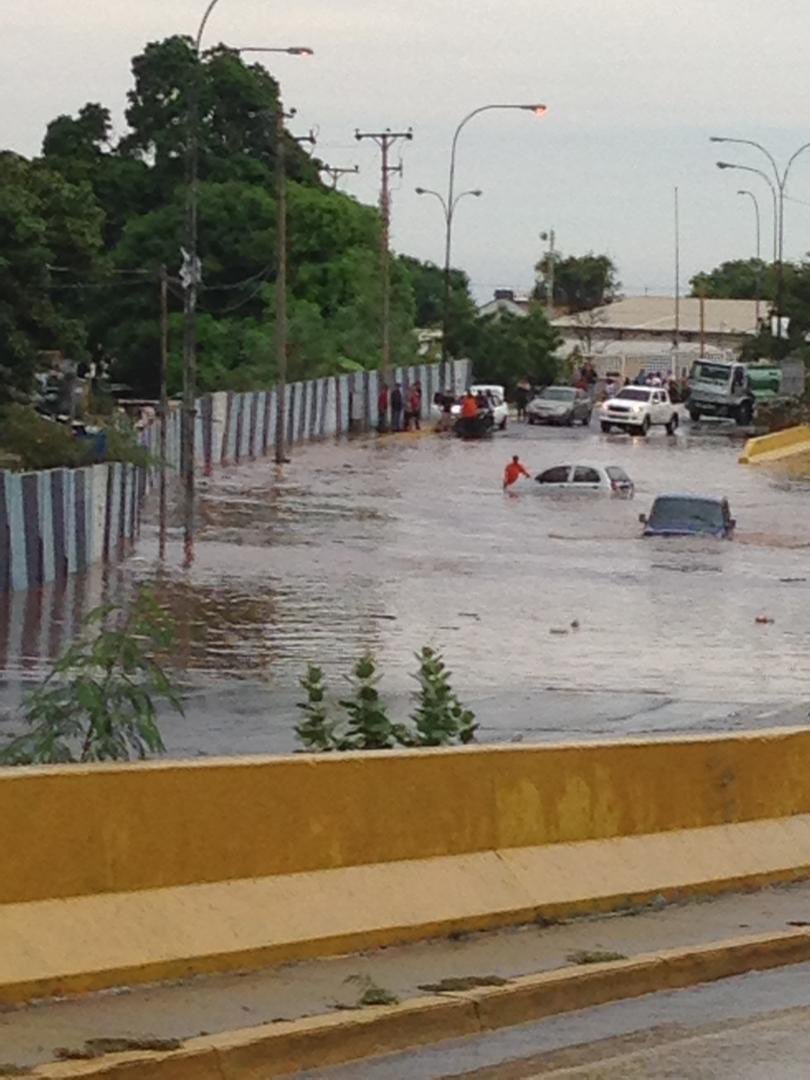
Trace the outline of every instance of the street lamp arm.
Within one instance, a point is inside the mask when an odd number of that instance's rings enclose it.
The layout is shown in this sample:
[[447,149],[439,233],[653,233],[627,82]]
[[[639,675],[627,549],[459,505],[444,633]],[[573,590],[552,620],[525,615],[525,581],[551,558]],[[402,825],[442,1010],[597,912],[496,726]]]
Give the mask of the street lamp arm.
[[540,117],[547,111],[546,106],[542,104],[493,103],[477,107],[467,114],[460,122],[456,128],[452,140],[451,149],[450,172],[448,190],[448,201],[452,204],[453,198],[455,175],[455,163],[458,140],[463,129],[476,116],[484,112],[494,110],[514,110],[533,111]]
[[447,221],[448,213],[447,204],[445,198],[438,192],[434,190],[421,187],[417,187],[415,190],[418,195],[429,195],[438,199],[442,207],[444,217]]
[[792,155],[788,161],[784,171],[782,185],[784,189],[792,166],[796,159],[805,151],[810,147],[810,142],[808,142],[799,147]]
[[784,177],[780,178],[779,170],[776,162],[772,154],[761,144],[755,141],[746,139],[713,136],[710,141],[750,146],[758,150],[766,156],[772,168],[777,185],[781,188],[784,182]]
[[484,194],[480,189],[473,189],[471,190],[467,190],[456,196],[452,204],[450,212],[451,218],[455,213],[456,208],[462,199],[467,196],[480,197]]
[[776,185],[766,172],[755,167],[734,163],[719,161],[716,166],[721,169],[732,169],[749,172],[765,180],[769,187],[772,195],[774,228],[773,233],[773,261],[778,263],[779,257],[780,213],[779,208],[779,196]]
[[210,17],[219,0],[210,0],[210,1],[201,21],[200,26],[195,41],[195,50],[198,56],[200,54],[202,38],[207,24]]

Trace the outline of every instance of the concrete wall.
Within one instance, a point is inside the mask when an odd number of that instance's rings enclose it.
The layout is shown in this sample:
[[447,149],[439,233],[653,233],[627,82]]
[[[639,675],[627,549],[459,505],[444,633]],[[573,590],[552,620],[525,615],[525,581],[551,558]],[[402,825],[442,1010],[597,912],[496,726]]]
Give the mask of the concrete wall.
[[0,470],[0,592],[37,587],[49,582],[62,581],[70,574],[83,571],[99,561],[120,557],[138,532],[144,478],[134,466],[116,463],[73,470],[63,469],[24,473]]
[[339,755],[215,762],[0,770],[0,1000],[12,1000],[59,986],[79,989],[196,971],[222,970],[531,919],[608,908],[661,894],[678,895],[805,876],[810,866],[810,731],[649,742]]
[[[276,390],[243,393],[217,392],[199,401],[196,449],[197,462],[209,472],[218,467],[271,454],[275,445],[277,410]],[[369,431],[376,426],[380,373],[373,370],[286,385],[284,427],[286,445],[349,434],[352,399],[360,398],[358,413]],[[417,365],[395,369],[392,377],[406,389],[419,379],[423,390],[422,418],[428,420],[433,395],[439,388],[439,365]],[[178,466],[180,458],[180,413],[175,410],[170,421],[167,458],[174,467]],[[453,361],[447,384],[462,388],[470,383],[470,361]],[[144,436],[144,443],[157,455],[159,426],[154,423]]]

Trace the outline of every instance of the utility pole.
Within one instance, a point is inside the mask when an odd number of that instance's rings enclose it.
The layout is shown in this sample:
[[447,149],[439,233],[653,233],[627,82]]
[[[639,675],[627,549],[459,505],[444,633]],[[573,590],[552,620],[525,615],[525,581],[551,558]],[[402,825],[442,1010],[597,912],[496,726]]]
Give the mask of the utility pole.
[[674,330],[673,345],[675,352],[675,361],[674,370],[677,375],[678,369],[678,352],[680,341],[680,228],[679,205],[679,189],[676,185],[674,189],[675,264],[675,291],[674,314]]
[[380,207],[382,223],[381,248],[382,304],[382,362],[383,380],[390,385],[391,379],[390,346],[390,256],[389,247],[390,225],[390,191],[389,178],[392,173],[402,174],[402,163],[395,167],[389,164],[390,149],[400,140],[413,140],[412,128],[406,131],[393,133],[389,128],[382,132],[355,132],[356,140],[371,139],[381,148],[381,184]]
[[555,232],[553,228],[547,232],[543,231],[540,235],[540,239],[549,243],[547,258],[546,290],[547,294],[546,298],[547,316],[550,323],[554,316],[555,263],[556,254],[555,249]]
[[340,167],[324,164],[322,168],[324,172],[328,174],[331,179],[331,186],[332,190],[336,190],[341,176],[359,174],[359,166],[355,165],[351,167]]
[[160,272],[161,341],[160,356],[160,388],[159,471],[159,559],[164,560],[166,553],[167,525],[167,436],[168,412],[167,374],[169,351],[168,288],[168,276],[166,266],[162,265]]
[[[285,113],[280,99],[275,116],[277,225],[276,234],[276,257],[277,261],[276,284],[275,348],[276,370],[276,402],[275,461],[278,465],[288,462],[286,440],[287,333],[287,190],[285,137],[284,120],[295,116],[296,109]],[[308,141],[315,145],[315,136],[311,133],[295,141]]]

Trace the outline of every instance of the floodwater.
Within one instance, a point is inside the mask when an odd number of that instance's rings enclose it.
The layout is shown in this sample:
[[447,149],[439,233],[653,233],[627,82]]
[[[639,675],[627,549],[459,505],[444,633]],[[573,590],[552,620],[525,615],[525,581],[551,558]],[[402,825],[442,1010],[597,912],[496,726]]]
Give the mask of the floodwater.
[[[806,528],[810,481],[737,464],[739,441],[683,427],[675,439],[655,430],[647,440],[598,433],[598,429],[548,429],[513,423],[507,432],[481,443],[408,435],[300,447],[284,469],[263,461],[224,470],[203,485],[199,536],[193,570],[181,571],[179,533],[175,530],[165,570],[157,561],[155,522],[148,524],[134,554],[118,568],[71,583],[70,596],[46,590],[17,596],[0,611],[0,666],[12,675],[36,675],[85,610],[108,594],[152,583],[179,621],[178,664],[200,703],[218,699],[243,720],[209,714],[200,722],[208,734],[197,742],[187,730],[175,750],[185,753],[277,748],[263,740],[254,713],[290,708],[306,663],[319,663],[337,690],[355,657],[369,648],[379,660],[386,692],[404,703],[413,686],[414,652],[425,643],[443,649],[461,699],[490,702],[485,726],[498,726],[493,714],[509,715],[500,738],[520,733],[591,733],[591,726],[576,723],[577,702],[624,701],[617,714],[633,713],[626,700],[701,701],[703,710],[796,705],[810,699],[810,540]],[[640,539],[639,515],[661,491],[727,495],[739,527],[734,541]],[[637,484],[634,501],[593,494],[551,497],[523,479],[512,496],[501,493],[502,467],[514,452],[534,472],[559,463],[621,464]],[[209,738],[220,722],[252,732],[250,742]],[[551,700],[564,701],[571,724],[538,715]]]

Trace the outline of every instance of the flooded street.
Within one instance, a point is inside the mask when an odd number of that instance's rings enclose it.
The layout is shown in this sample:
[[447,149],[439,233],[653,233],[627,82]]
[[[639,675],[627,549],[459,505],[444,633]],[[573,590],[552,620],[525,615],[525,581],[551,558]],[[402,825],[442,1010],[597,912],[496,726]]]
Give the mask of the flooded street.
[[[767,714],[787,709],[786,720],[804,722],[810,697],[810,547],[805,525],[810,482],[738,465],[740,442],[683,428],[674,440],[657,431],[646,440],[602,435],[596,429],[544,429],[512,423],[507,432],[481,444],[415,434],[299,447],[282,471],[264,460],[221,471],[202,487],[201,528],[194,569],[181,572],[179,538],[175,535],[166,572],[157,564],[155,524],[147,525],[136,551],[122,566],[71,584],[70,596],[17,594],[0,613],[0,663],[9,674],[6,699],[11,701],[20,678],[36,675],[80,614],[104,596],[151,582],[176,613],[179,632],[178,663],[189,686],[189,715],[165,722],[172,754],[291,750],[298,678],[309,661],[321,664],[336,692],[352,661],[367,648],[378,658],[394,712],[407,710],[414,651],[427,642],[444,650],[460,696],[478,709],[484,739],[534,739],[700,730],[774,722]],[[727,496],[739,526],[734,541],[641,540],[638,518],[657,493],[686,491]],[[628,501],[593,494],[550,497],[525,479],[506,497],[500,487],[503,465],[515,452],[533,473],[554,465],[580,462],[622,465],[636,483],[636,498]]]

